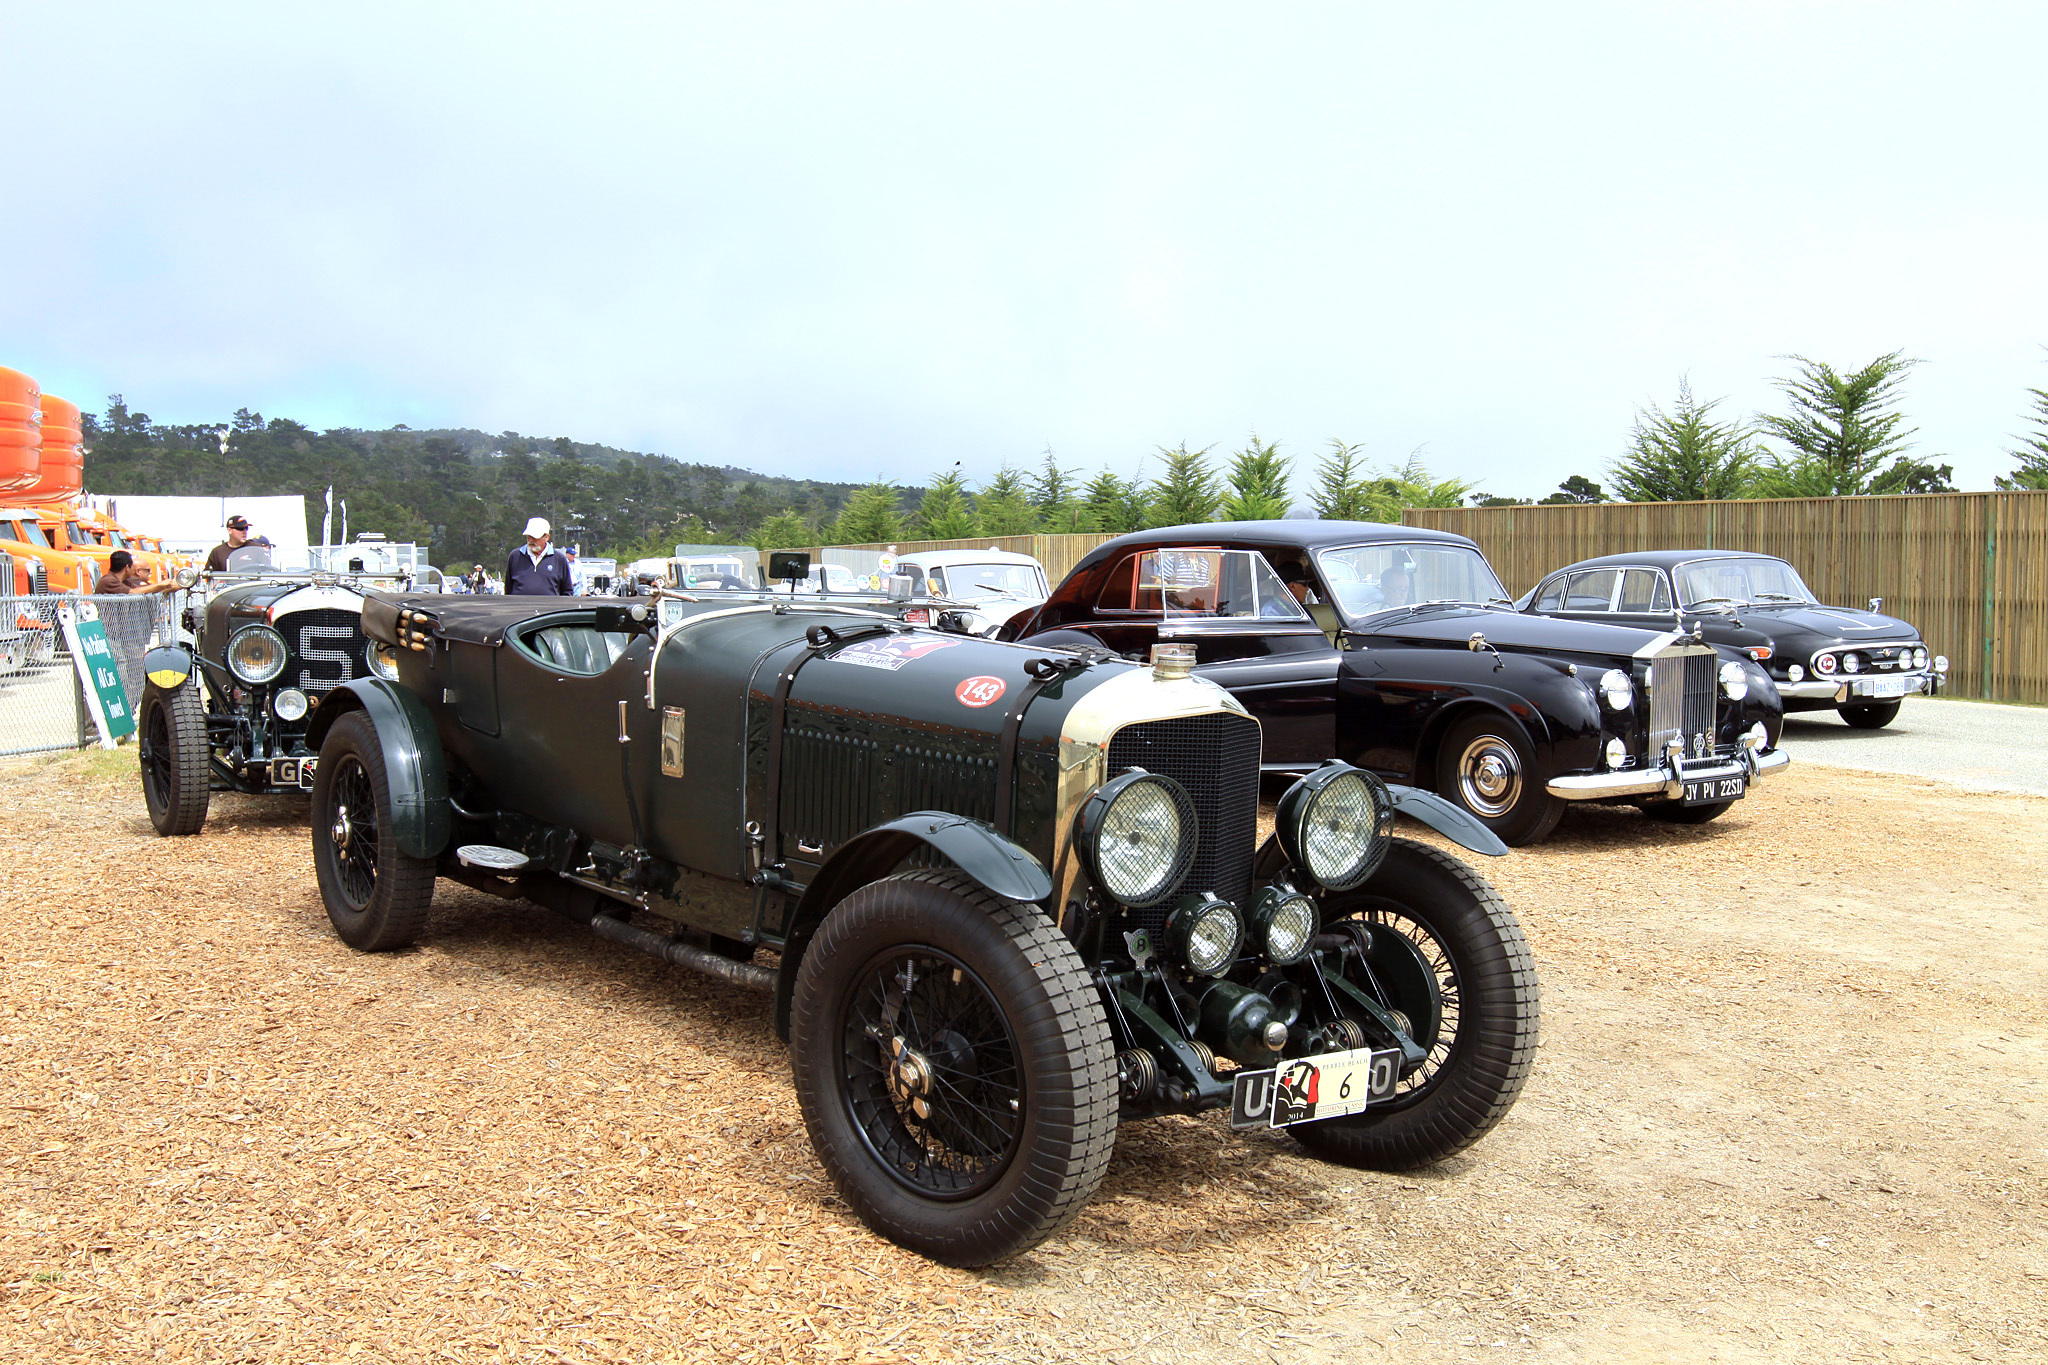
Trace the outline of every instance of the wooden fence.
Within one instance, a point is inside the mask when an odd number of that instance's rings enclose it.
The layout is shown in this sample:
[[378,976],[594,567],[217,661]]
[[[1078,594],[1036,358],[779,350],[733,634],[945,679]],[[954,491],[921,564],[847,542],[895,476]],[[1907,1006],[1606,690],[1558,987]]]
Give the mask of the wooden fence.
[[1948,654],[1952,695],[2048,704],[2048,492],[1991,492],[1883,497],[1408,510],[1403,522],[1462,534],[1478,542],[1512,593],[1519,595],[1551,570],[1584,558],[1638,550],[1693,547],[1748,550],[1776,555],[1792,562],[1822,601],[1859,607],[1881,596],[1884,611],[1918,625],[1931,651]]

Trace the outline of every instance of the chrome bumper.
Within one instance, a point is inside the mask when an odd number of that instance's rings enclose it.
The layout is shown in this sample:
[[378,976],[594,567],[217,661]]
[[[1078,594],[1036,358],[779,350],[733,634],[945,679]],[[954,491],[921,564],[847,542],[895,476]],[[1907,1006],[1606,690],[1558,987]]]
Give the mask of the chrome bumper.
[[[1809,678],[1800,682],[1777,681],[1776,685],[1781,697],[1830,701],[1840,705],[1858,698],[1853,689],[1856,682],[1880,678],[1899,677],[1899,674],[1860,674],[1848,677]],[[1946,669],[1930,669],[1904,675],[1906,690],[1904,695],[1935,694],[1946,679]],[[1893,700],[1897,698],[1870,698],[1870,700]]]
[[1547,781],[1546,792],[1563,800],[1578,801],[1642,795],[1658,795],[1674,799],[1682,799],[1684,783],[1718,780],[1746,775],[1752,781],[1782,770],[1790,764],[1790,754],[1781,748],[1759,755],[1748,749],[1738,756],[1718,763],[1685,768],[1682,777],[1666,763],[1654,769],[1625,770],[1601,774],[1562,776]]

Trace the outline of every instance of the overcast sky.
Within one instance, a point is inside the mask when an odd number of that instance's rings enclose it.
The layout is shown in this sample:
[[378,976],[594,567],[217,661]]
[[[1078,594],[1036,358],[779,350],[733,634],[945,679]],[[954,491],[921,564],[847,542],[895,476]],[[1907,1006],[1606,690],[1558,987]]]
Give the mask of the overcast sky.
[[1329,437],[1362,443],[1375,465],[1408,457],[1505,495],[1541,496],[1573,472],[1603,478],[1642,403],[1670,403],[1682,375],[1731,414],[1776,409],[1788,352],[1852,368],[1895,348],[1924,360],[1904,389],[1921,456],[1953,461],[1961,487],[1989,487],[2048,372],[2048,200],[2041,73],[2048,9],[2038,4],[1084,5],[335,5],[0,3],[0,120],[9,148],[0,204],[0,359],[92,410],[115,390],[162,422],[210,421],[243,406],[321,426],[467,426],[591,440],[790,475],[916,483],[958,459],[977,481],[1006,462],[1154,473],[1161,443],[1236,449],[1253,430],[1295,456],[1299,488]]

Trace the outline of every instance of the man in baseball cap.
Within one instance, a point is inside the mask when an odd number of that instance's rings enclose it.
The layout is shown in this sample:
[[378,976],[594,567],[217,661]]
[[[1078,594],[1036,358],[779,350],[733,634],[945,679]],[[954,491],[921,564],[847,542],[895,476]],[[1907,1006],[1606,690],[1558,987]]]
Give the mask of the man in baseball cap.
[[236,514],[226,520],[227,540],[213,548],[206,560],[206,569],[215,572],[226,571],[229,553],[247,543],[250,523],[244,515]]
[[504,578],[507,595],[573,595],[572,577],[567,560],[550,545],[551,526],[545,518],[536,516],[529,519],[524,530],[525,543],[510,553]]

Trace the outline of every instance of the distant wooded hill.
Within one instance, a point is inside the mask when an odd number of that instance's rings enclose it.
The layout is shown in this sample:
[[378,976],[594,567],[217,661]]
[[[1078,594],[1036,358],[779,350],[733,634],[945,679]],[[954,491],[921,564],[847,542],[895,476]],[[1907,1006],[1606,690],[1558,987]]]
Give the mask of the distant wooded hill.
[[[239,410],[228,425],[226,454],[220,448],[221,425],[157,425],[113,395],[103,416],[84,415],[87,487],[167,494],[304,494],[317,517],[326,487],[348,503],[349,532],[379,531],[394,540],[424,543],[440,566],[502,565],[529,516],[544,515],[556,526],[556,542],[622,558],[668,553],[679,542],[745,543],[778,514],[793,514],[814,527],[831,522],[858,485],[791,479],[575,441],[471,430],[313,430],[295,421]],[[914,506],[921,490],[907,489],[906,500]]]

